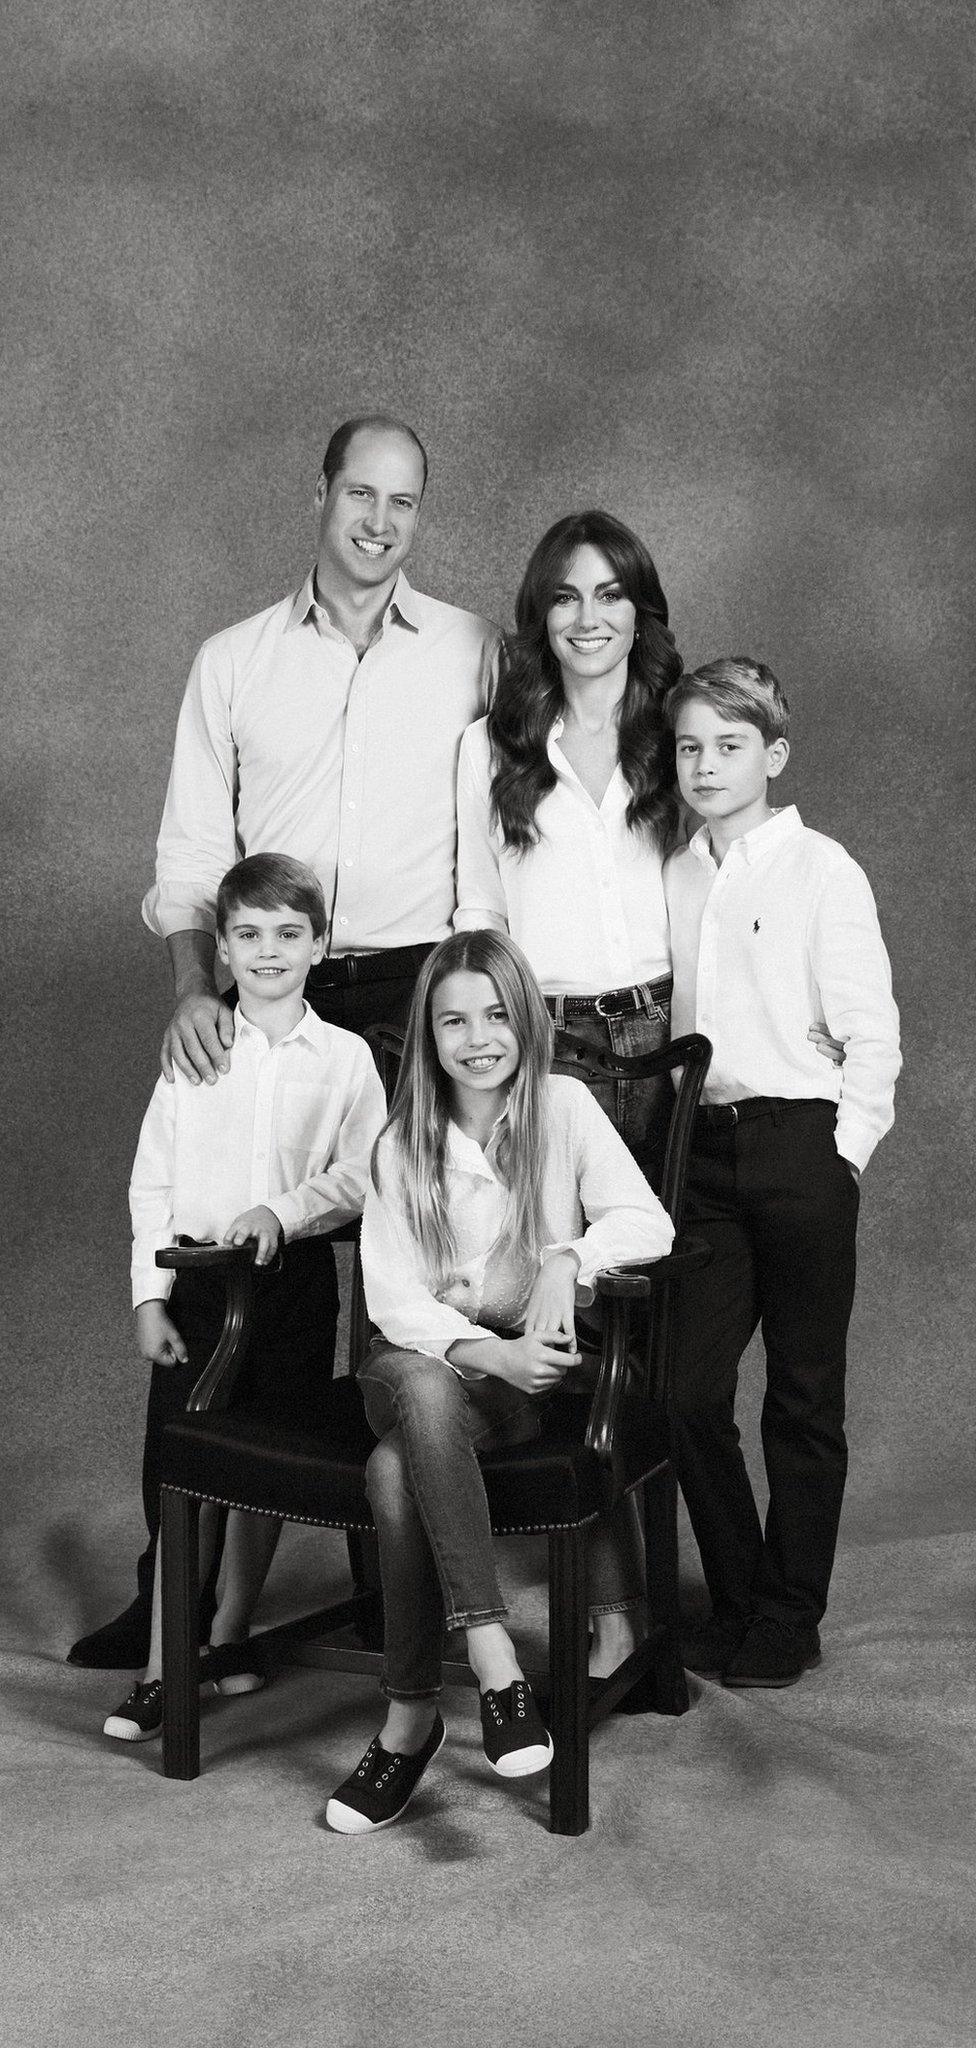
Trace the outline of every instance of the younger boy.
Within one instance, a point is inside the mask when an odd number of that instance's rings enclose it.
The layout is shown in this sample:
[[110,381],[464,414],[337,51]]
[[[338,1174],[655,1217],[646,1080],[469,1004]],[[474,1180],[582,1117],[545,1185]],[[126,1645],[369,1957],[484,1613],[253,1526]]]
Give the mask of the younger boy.
[[[670,691],[664,713],[674,733],[680,794],[706,822],[664,869],[674,961],[673,1034],[700,1030],[715,1047],[693,1138],[687,1222],[712,1248],[712,1261],[681,1291],[675,1360],[674,1415],[676,1467],[701,1555],[714,1611],[685,1652],[688,1665],[737,1687],[787,1686],[817,1660],[848,1461],[843,1423],[846,1339],[855,1286],[855,1241],[860,1175],[893,1118],[893,1091],[901,1060],[889,965],[868,880],[839,844],[803,826],[795,807],[773,810],[768,790],[788,761],[788,705],[774,674],[760,662],[730,657],[685,676]],[[739,1359],[760,1322],[767,1356],[762,1438],[770,1495],[762,1530],[733,1418]],[[807,1034],[820,1019],[845,1048],[842,1066],[827,1065]]]
[[[234,1404],[292,1427],[315,1427],[331,1380],[338,1309],[334,1256],[325,1234],[362,1212],[371,1148],[386,1115],[382,1085],[364,1040],[316,1017],[302,996],[307,971],[323,954],[327,922],[322,890],[311,871],[290,857],[265,853],[241,861],[223,878],[216,902],[217,946],[238,987],[237,1021],[228,1071],[216,1087],[193,1085],[181,1074],[158,1080],[141,1130],[129,1191],[133,1226],[132,1280],[138,1348],[145,1359],[180,1374],[187,1395],[214,1348],[222,1326],[224,1294],[218,1275],[167,1272],[155,1266],[155,1252],[178,1237],[236,1245],[255,1241],[256,1292],[252,1341],[234,1391]],[[250,1691],[262,1682],[240,1649],[281,1528],[275,1519],[232,1512],[228,1519],[221,1589],[205,1671],[221,1691]],[[104,1725],[106,1735],[137,1742],[158,1734],[162,1719],[160,1574],[157,1558],[149,1659],[143,1679]],[[216,1518],[201,1516],[201,1549],[212,1552]]]

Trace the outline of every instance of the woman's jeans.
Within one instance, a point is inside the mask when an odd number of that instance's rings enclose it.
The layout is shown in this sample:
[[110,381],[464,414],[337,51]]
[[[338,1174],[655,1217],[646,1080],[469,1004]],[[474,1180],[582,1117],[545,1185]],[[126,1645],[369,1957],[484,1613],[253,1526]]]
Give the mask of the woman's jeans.
[[[607,1054],[632,1056],[655,1052],[670,1041],[670,997],[667,983],[648,986],[643,1010],[584,1015],[565,1014],[565,997],[547,995],[546,1002],[555,1024],[556,1038],[553,1072],[580,1075],[576,1061],[560,1049],[564,1032]],[[587,1081],[586,1085],[615,1126],[652,1186],[659,1188],[674,1092],[668,1072],[640,1081]]]
[[[376,1337],[357,1373],[368,1418],[379,1440],[367,1464],[367,1491],[377,1529],[385,1613],[385,1649],[382,1688],[388,1698],[412,1700],[436,1697],[441,1688],[444,1631],[499,1620],[507,1611],[498,1584],[486,1494],[477,1454],[533,1440],[540,1430],[539,1401],[493,1376],[464,1382],[442,1358],[397,1348]],[[588,1599],[591,1612],[619,1611],[637,1605],[643,1595],[643,1560],[636,1504],[628,1496],[608,1518],[598,1520],[588,1531]]]

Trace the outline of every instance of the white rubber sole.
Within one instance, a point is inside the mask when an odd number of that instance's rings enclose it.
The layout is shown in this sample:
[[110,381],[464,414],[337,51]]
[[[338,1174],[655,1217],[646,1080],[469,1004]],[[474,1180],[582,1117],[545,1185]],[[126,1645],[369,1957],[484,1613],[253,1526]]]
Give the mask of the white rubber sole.
[[216,1693],[224,1698],[253,1693],[264,1688],[266,1684],[265,1676],[257,1673],[238,1673],[212,1682]]
[[122,1742],[137,1743],[160,1738],[162,1732],[161,1725],[144,1731],[134,1722],[113,1714],[108,1717],[103,1726],[103,1735]]
[[392,1825],[399,1820],[425,1781],[429,1768],[445,1744],[447,1731],[445,1725],[440,1741],[408,1797],[392,1816],[382,1821],[372,1821],[360,1811],[333,1797],[328,1802],[325,1815],[327,1825],[334,1831],[348,1835],[357,1835],[377,1832]]
[[547,1749],[539,1744],[508,1752],[496,1761],[488,1760],[496,1774],[511,1779],[535,1775],[547,1769],[551,1763],[554,1752],[553,1744],[550,1736]]

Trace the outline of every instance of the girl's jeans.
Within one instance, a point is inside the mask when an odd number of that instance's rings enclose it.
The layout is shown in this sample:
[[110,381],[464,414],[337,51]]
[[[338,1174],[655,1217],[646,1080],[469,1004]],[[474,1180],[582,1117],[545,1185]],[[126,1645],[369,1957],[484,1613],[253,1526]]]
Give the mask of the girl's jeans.
[[[442,1358],[397,1348],[376,1337],[358,1372],[368,1419],[379,1440],[367,1464],[367,1490],[377,1529],[386,1620],[383,1689],[388,1698],[412,1700],[436,1697],[440,1690],[444,1631],[500,1619],[507,1611],[497,1579],[486,1495],[477,1453],[532,1440],[540,1431],[539,1401],[495,1377],[463,1381]],[[588,1595],[591,1612],[608,1612],[637,1606],[643,1594],[643,1560],[636,1504],[629,1495],[612,1514],[589,1528]]]

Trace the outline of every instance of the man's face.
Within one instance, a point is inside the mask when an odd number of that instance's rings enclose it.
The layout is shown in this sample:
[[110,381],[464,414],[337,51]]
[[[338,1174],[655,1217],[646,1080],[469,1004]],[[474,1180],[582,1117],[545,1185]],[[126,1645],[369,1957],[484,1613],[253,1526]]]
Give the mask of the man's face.
[[349,443],[342,469],[328,489],[321,475],[314,496],[320,515],[318,561],[327,581],[329,573],[362,587],[379,587],[391,582],[409,553],[414,538],[423,488],[423,466],[419,450],[405,435],[382,428],[362,428]]

